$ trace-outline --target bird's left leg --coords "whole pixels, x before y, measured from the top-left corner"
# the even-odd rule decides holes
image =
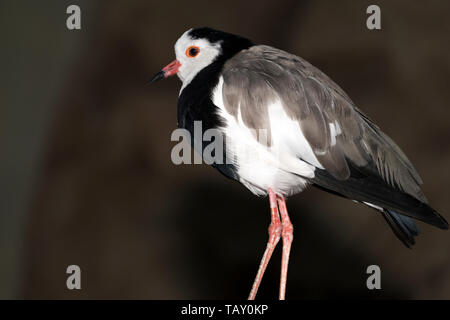
[[[277,195],[278,206],[281,218],[282,228],[281,236],[283,241],[282,262],[281,271],[280,284],[279,299],[284,301],[285,296],[287,277],[288,265],[291,246],[293,239],[293,226],[289,218],[285,200],[285,198],[281,196]]]
[[[268,230],[269,232],[269,237],[266,248],[262,259],[261,260],[259,268],[248,299],[250,300],[254,300],[263,276],[270,259],[275,248],[281,236],[282,228],[277,205],[277,197],[274,191],[269,187],[268,192],[270,202],[271,218],[271,223]]]

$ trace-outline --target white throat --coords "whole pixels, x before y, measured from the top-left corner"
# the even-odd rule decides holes
[[[205,39],[194,39],[188,34],[192,29],[185,32],[177,41],[175,45],[175,52],[177,60],[179,61],[181,65],[177,74],[182,82],[182,86],[180,90],[180,94],[185,87],[191,82],[200,71],[212,63],[222,52],[220,43],[211,43]],[[196,46],[200,48],[200,53],[195,57],[190,57],[186,55],[186,50],[191,46]]]

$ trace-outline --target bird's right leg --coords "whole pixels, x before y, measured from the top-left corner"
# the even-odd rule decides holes
[[[270,203],[271,217],[271,223],[268,229],[269,234],[269,238],[267,244],[266,249],[260,263],[258,271],[254,282],[248,300],[254,300],[264,273],[274,250],[281,237],[282,226],[278,210],[276,195],[270,187],[268,191]]]

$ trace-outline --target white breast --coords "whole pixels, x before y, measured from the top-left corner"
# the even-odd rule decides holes
[[[276,193],[287,196],[300,192],[309,184],[307,178],[314,178],[315,166],[322,168],[302,133],[298,122],[288,117],[280,101],[273,102],[268,107],[270,122],[271,146],[258,142],[257,137],[264,142],[265,131],[260,131],[258,135],[243,123],[240,113],[240,107],[236,117],[228,113],[224,105],[222,93],[223,77],[213,92],[213,101],[219,110],[219,115],[226,121],[222,129],[225,136],[227,149],[227,155],[232,157],[240,178],[240,182],[257,195],[266,195],[268,188],[272,188]]]

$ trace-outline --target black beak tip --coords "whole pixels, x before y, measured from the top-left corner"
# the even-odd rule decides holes
[[[159,71],[161,72],[156,73],[150,81],[149,84],[150,84],[157,81],[161,80],[165,78],[164,71]]]

